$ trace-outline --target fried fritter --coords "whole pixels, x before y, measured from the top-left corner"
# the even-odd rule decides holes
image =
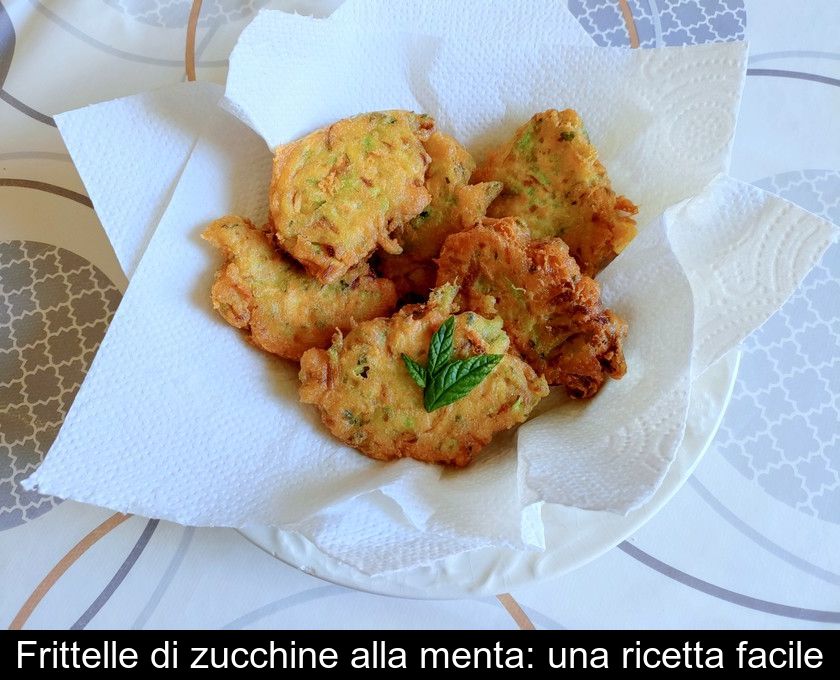
[[[276,251],[270,235],[260,230],[247,220],[236,216],[230,216],[214,221],[201,236],[221,250],[226,261],[217,274],[211,293],[214,307],[226,321],[234,327],[247,330],[253,343],[260,348],[285,358],[298,359],[308,349],[314,347],[328,347],[336,328],[348,331],[354,320],[362,321],[390,314],[397,304],[394,285],[386,279],[374,278],[367,263],[358,264],[335,283],[323,285],[309,275],[292,259]]]
[[[485,316],[500,315],[513,346],[536,372],[545,376],[550,385],[562,385],[573,399],[592,397],[608,378],[620,378],[627,372],[622,347],[627,331],[626,323],[601,303],[599,285],[591,278],[581,274],[565,243],[559,238],[532,240],[525,225],[514,217],[497,220],[488,219],[481,225],[449,237],[444,245],[439,262],[438,286],[450,281],[461,286],[456,302],[462,309],[469,309]]]
[[[568,245],[583,274],[594,277],[626,247],[636,234],[636,224],[632,216],[639,210],[628,198],[616,195],[578,114],[572,110],[549,110],[535,115],[517,131],[512,139],[494,152],[478,167],[473,176],[474,181],[498,180],[504,183],[504,190],[487,211],[490,217],[514,216],[525,219],[534,238],[561,237]]]
[[[391,254],[400,252],[400,245],[390,236],[393,231],[419,214],[429,204],[430,196],[424,184],[429,158],[422,144],[435,128],[433,118],[404,111],[386,111],[365,114],[342,120],[276,150],[269,196],[271,219],[279,245],[323,283],[336,282],[352,267],[367,258],[378,245]]]
[[[382,274],[394,281],[399,296],[403,298],[412,294],[425,300],[435,283],[437,267],[435,261],[447,236],[475,223],[483,217],[488,207],[502,189],[501,183],[491,182],[474,185],[467,185],[476,163],[466,149],[450,136],[436,131],[423,145],[431,158],[426,174],[425,185],[431,196],[430,204],[416,217],[405,225],[396,235],[403,251],[400,255],[382,254],[379,260],[379,268]]]
[[[458,310],[452,303],[458,288],[446,285],[433,291],[427,304],[405,306],[391,317],[360,323],[346,336],[337,333],[329,350],[312,349],[301,358],[300,393],[302,402],[316,405],[327,428],[338,438],[373,458],[383,460],[411,457],[422,461],[465,466],[495,434],[524,421],[534,407],[549,391],[546,382],[518,357],[506,353],[509,343],[500,319],[488,320],[471,312],[456,315],[454,336],[454,357],[461,358],[483,353],[504,354],[502,360],[488,376],[462,399],[429,413],[424,408],[422,391],[410,377],[401,359],[403,353],[425,364],[430,338],[443,322]]]

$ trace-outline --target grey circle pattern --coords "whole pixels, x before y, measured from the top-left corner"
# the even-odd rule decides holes
[[[85,259],[69,251],[47,244],[29,241],[0,242],[0,531],[20,525],[41,515],[53,508],[60,500],[24,490],[19,483],[39,465],[56,436],[117,307],[121,297],[119,291],[101,271]]]
[[[840,243],[834,243],[817,266],[787,303],[744,343],[741,365],[732,400],[716,440],[716,448],[740,473],[753,480],[771,496],[804,513],[840,525]],[[805,170],[785,173],[761,180],[756,184],[840,225],[840,171]]]
[[[106,4],[140,22],[157,27],[172,28],[184,28],[187,24],[193,0],[103,0]],[[251,16],[261,7],[267,4],[268,0],[204,0],[197,26],[204,28],[214,27]]]
[[[11,65],[12,58],[14,53],[16,38],[13,25],[4,7],[0,3],[0,89],[3,86]]]
[[[689,45],[740,40],[744,38],[746,26],[746,11],[743,0],[628,0],[641,47]],[[603,46],[629,46],[630,39],[619,4],[616,0],[569,0],[568,8],[597,44]]]

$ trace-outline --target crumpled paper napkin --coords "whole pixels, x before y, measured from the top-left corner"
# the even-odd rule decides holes
[[[370,574],[403,569],[485,545],[542,548],[541,502],[625,512],[645,501],[659,485],[682,437],[692,378],[764,320],[786,298],[832,238],[829,224],[778,199],[724,177],[744,70],[745,46],[737,44],[629,52],[526,41],[502,52],[495,45],[376,31],[360,42],[355,24],[263,12],[244,33],[232,57],[225,106],[262,134],[257,135],[223,111],[208,112],[208,127],[195,147],[86,380],[48,458],[27,484],[44,492],[188,524],[238,526],[267,523],[300,532],[326,552]],[[197,236],[208,221],[229,211],[264,218],[271,155],[266,146],[285,141],[343,115],[398,106],[426,110],[479,154],[539,109],[570,106],[580,110],[618,190],[642,204],[640,237],[601,275],[605,298],[630,324],[627,376],[584,405],[553,398],[538,416],[517,431],[499,436],[471,468],[452,471],[406,461],[381,465],[332,440],[313,412],[297,403],[295,367],[250,348],[212,312],[207,293],[218,258]],[[743,263],[731,251],[750,255]]]
[[[223,93],[223,87],[212,83],[186,82],[90,106],[55,116],[57,127],[83,181],[124,273],[129,277],[133,274],[172,194],[174,186],[199,135],[206,124],[208,111],[213,112]]]

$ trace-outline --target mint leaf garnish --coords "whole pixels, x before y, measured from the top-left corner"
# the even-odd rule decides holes
[[[410,376],[424,391],[424,406],[428,413],[453,403],[464,397],[485,379],[502,359],[504,355],[486,354],[452,361],[455,316],[450,316],[440,327],[430,341],[428,366],[424,367],[403,353],[402,359]]]
[[[426,387],[426,368],[421,365],[409,357],[405,354],[402,354],[402,359],[411,377],[418,385],[422,389]]]
[[[455,316],[450,316],[439,328],[432,337],[430,342],[428,364],[427,369],[430,376],[434,375],[438,370],[446,365],[450,362],[453,349],[453,341],[455,320]]]
[[[427,411],[431,412],[444,406],[451,404],[465,396],[484,380],[502,359],[502,355],[489,355],[485,354],[451,362],[432,377],[424,392],[424,405]]]

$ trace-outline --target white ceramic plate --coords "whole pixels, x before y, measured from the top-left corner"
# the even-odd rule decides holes
[[[369,592],[403,597],[440,599],[490,595],[508,591],[519,586],[566,573],[596,558],[621,542],[657,513],[681,487],[696,467],[717,431],[731,396],[741,354],[735,349],[706,371],[697,381],[692,392],[685,438],[661,486],[647,503],[625,516],[604,512],[585,511],[557,505],[546,505],[543,510],[546,544],[545,552],[516,551],[509,549],[487,548],[460,554],[422,567],[371,577],[325,554],[300,535],[273,527],[252,527],[240,531],[244,536],[277,558],[312,575],[334,583]]]

